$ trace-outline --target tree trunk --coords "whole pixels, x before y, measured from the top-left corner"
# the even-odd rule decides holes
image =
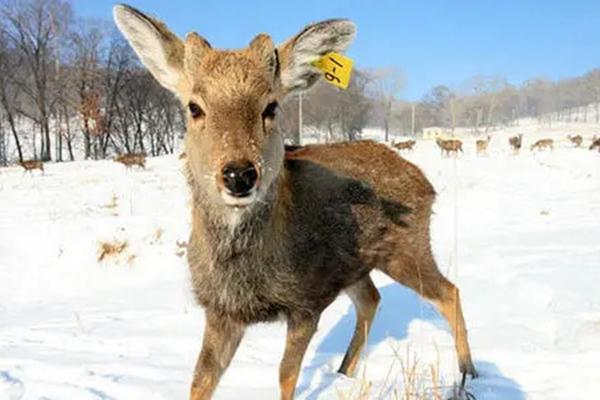
[[[14,119],[12,113],[8,112],[7,115],[9,126],[11,130],[15,143],[17,150],[19,161],[22,162],[24,161],[23,156],[22,149],[19,138],[17,133],[15,124]]]
[[[0,164],[4,166],[8,165],[7,164],[6,143],[6,137],[5,133],[4,128],[2,125],[2,120],[0,120]]]
[[[70,127],[70,121],[69,117],[68,112],[65,112],[66,133],[67,145],[70,161],[74,161],[74,156],[72,146],[72,139]]]
[[[43,148],[41,154],[41,161],[51,161],[51,151],[50,132],[49,121],[45,116],[42,125],[42,134],[44,139],[43,144]]]

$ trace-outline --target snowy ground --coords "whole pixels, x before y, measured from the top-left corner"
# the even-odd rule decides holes
[[[176,244],[186,242],[188,231],[188,197],[176,156],[149,160],[148,169],[127,171],[111,161],[47,164],[46,175],[24,176],[18,167],[0,169],[0,399],[85,399],[118,400],[185,399],[201,341],[203,314],[192,302],[183,250]],[[459,159],[442,158],[432,142],[419,142],[415,151],[405,156],[421,166],[439,191],[432,228],[434,248],[440,267],[461,289],[474,357],[482,376],[468,385],[479,400],[586,399],[600,391],[600,216],[600,154],[563,146],[552,153],[509,155],[504,143],[493,145],[490,157],[475,157],[472,143],[466,143],[467,154]],[[432,364],[441,372],[440,385],[450,385],[459,377],[449,328],[429,305],[420,301],[416,295],[379,275],[374,276],[384,298],[369,341],[369,348],[358,379],[352,380],[335,374],[352,331],[354,316],[349,300],[343,295],[326,311],[305,360],[297,394],[300,399],[349,399],[367,382],[373,383],[366,399],[393,398],[403,389],[402,365],[418,363],[425,385],[432,385],[427,375]],[[284,343],[284,325],[258,325],[249,331],[216,393],[216,399],[278,399],[277,367]],[[127,240],[127,247],[120,256],[97,262],[100,241]]]

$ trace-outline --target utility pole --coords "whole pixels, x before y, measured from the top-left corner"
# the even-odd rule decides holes
[[[3,126],[2,127],[2,122],[0,119],[0,165],[6,166],[7,164],[6,143],[6,137]]]
[[[297,145],[300,145],[302,140],[303,121],[302,98],[302,92],[299,92],[298,97],[298,132]]]
[[[412,103],[411,118],[411,136],[414,137],[415,135],[415,112],[416,106],[414,102]]]

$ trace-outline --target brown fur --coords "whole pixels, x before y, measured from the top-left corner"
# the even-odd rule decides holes
[[[477,154],[479,155],[483,155],[487,154],[487,150],[489,143],[491,139],[488,135],[486,139],[480,139],[476,141],[476,146]]]
[[[542,151],[540,150],[548,149],[552,150],[554,149],[553,144],[554,146],[554,142],[553,139],[541,139],[532,144],[529,150],[533,151],[536,149]]]
[[[310,65],[311,60],[330,51],[343,51],[353,35],[353,28],[348,21],[330,20],[310,26],[276,48],[267,35],[261,34],[244,50],[216,51],[197,34],[189,34],[184,44],[183,59],[165,58],[164,49],[145,49],[147,45],[154,46],[157,33],[144,22],[142,13],[120,6],[117,13],[117,22],[155,76],[167,87],[178,79],[176,92],[184,106],[202,112],[188,112],[185,167],[192,196],[192,230],[188,246],[188,259],[195,296],[206,312],[205,333],[192,384],[191,395],[192,400],[210,399],[221,376],[229,364],[248,324],[284,319],[288,327],[285,351],[279,369],[281,399],[292,399],[306,349],[316,329],[321,312],[344,290],[350,295],[358,313],[356,330],[339,371],[348,375],[354,372],[379,300],[379,294],[369,278],[370,271],[378,269],[417,292],[437,306],[452,328],[461,372],[475,375],[457,288],[439,272],[430,248],[429,228],[434,189],[419,168],[400,157],[387,146],[369,141],[289,148],[285,152],[281,134],[276,131],[272,115],[265,115],[268,105],[281,100],[291,91],[311,86],[320,75]],[[239,160],[252,162],[259,169],[253,200],[233,199],[222,189],[222,168],[225,163]],[[164,47],[169,45],[169,39],[161,42]]]
[[[444,140],[439,138],[435,140],[437,144],[441,150],[441,154],[448,156],[453,152],[456,156],[459,151],[463,153],[462,145],[462,141],[456,139],[452,139]]]
[[[44,169],[43,162],[39,160],[26,160],[18,164],[25,169],[23,171],[32,173],[31,172],[36,169],[40,170],[43,174],[44,173]]]
[[[581,147],[582,143],[583,143],[583,139],[581,135],[577,135],[573,136],[568,135],[567,137],[572,144],[576,147]]]
[[[600,153],[600,138],[596,139],[595,135],[592,142],[592,143],[589,148],[589,150],[593,150],[593,149],[597,148]]]
[[[407,140],[409,141],[400,142],[393,144],[393,148],[394,147],[399,150],[413,150],[414,146],[415,146],[416,142],[415,140]]]
[[[510,145],[512,149],[514,154],[518,154],[522,146],[522,139],[523,135],[519,134],[518,136],[510,137],[509,140],[509,145]]]
[[[129,154],[123,154],[116,157],[114,159],[115,162],[118,162],[126,166],[128,169],[135,165],[139,166],[141,168],[145,169],[146,156],[143,154],[127,153]]]

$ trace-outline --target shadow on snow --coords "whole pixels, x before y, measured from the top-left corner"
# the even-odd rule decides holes
[[[370,349],[387,338],[402,340],[408,338],[408,328],[411,321],[415,319],[425,320],[449,332],[449,327],[445,321],[429,303],[423,300],[415,293],[409,289],[394,282],[379,289],[381,296],[381,302],[368,339],[368,345]],[[335,383],[336,374],[329,373],[316,388],[311,388],[311,384],[328,359],[335,354],[343,356],[349,343],[355,327],[355,314],[353,305],[350,305],[347,312],[321,341],[313,357],[303,371],[298,389],[298,395],[308,400],[317,400],[330,391]],[[476,396],[477,400],[525,400],[525,395],[517,382],[503,375],[497,366],[492,362],[475,359],[475,366],[481,376],[474,380],[468,380],[468,390]]]

